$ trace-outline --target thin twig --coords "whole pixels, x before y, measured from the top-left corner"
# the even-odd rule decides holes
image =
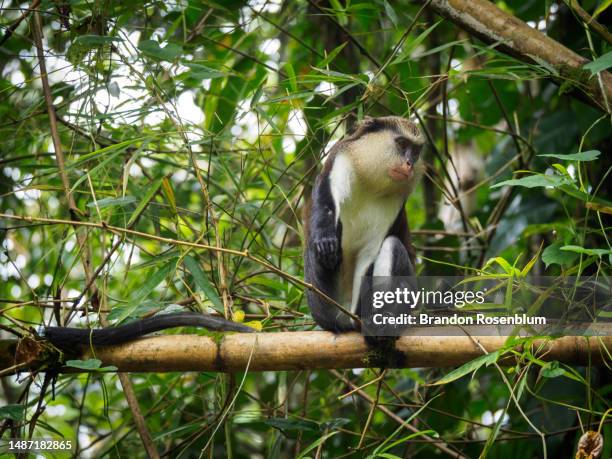
[[[430,443],[441,451],[454,458],[460,458],[467,459],[467,457],[460,452],[452,449],[443,440],[434,438],[427,435],[420,435],[423,440]],[[353,383],[336,370],[329,370],[333,375],[345,384],[353,389],[357,389],[356,394],[369,403],[374,405],[374,400],[364,391],[360,389]],[[421,433],[421,431],[409,423],[405,422],[402,418],[397,415],[385,406],[378,404],[376,408],[404,427],[414,433]]]
[[[0,40],[0,47],[11,37],[13,33],[22,22],[27,18],[29,14],[37,8],[40,4],[40,0],[34,0],[30,6],[30,7],[26,9],[16,21],[10,26],[6,30],[3,36]]]

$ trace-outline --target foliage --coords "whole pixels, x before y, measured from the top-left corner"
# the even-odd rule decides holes
[[[431,142],[424,155],[429,174],[407,202],[421,274],[498,273],[519,266],[538,274],[610,273],[610,169],[612,165],[610,118],[556,86],[546,65],[520,61],[486,45],[412,1],[179,1],[43,2],[39,3],[45,60],[65,163],[66,183],[62,179],[40,77],[32,13],[0,44],[0,207],[1,219],[0,291],[2,332],[29,333],[28,327],[70,319],[70,324],[100,325],[100,310],[112,324],[168,310],[216,311],[234,319],[257,322],[265,331],[314,329],[304,298],[301,209],[324,154],[358,117],[390,114],[418,117]],[[458,369],[388,370],[380,381],[377,369],[342,373],[364,391],[420,432],[406,431],[389,416],[355,394],[338,398],[351,389],[332,371],[310,371],[228,375],[205,373],[131,375],[138,400],[158,450],[174,457],[340,457],[429,457],[437,450],[424,436],[437,437],[468,456],[543,457],[543,440],[549,456],[568,456],[585,428],[596,430],[609,404],[611,386],[605,370],[546,363],[527,349],[486,355]],[[145,456],[117,375],[96,360],[68,362],[72,367],[93,369],[92,374],[60,375],[52,394],[41,374],[3,380],[5,407],[0,409],[5,437],[12,432],[77,438],[80,456]],[[610,45],[586,27],[563,1],[507,0],[498,5],[594,62],[583,67],[592,74],[610,66]],[[6,0],[0,22],[5,31],[24,14],[23,4]],[[604,22],[606,2],[587,0],[581,6]],[[612,454],[612,437],[609,424],[603,424],[605,458]],[[504,370],[495,361],[509,352],[517,362]],[[69,225],[65,220],[104,223],[105,228]],[[89,274],[95,274],[95,294],[86,286]],[[11,220],[10,215],[33,217],[32,221]],[[182,240],[207,245],[209,249],[185,245]],[[66,187],[76,203],[70,210]]]

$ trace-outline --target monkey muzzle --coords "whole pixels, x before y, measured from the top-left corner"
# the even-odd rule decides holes
[[[405,181],[409,180],[412,176],[413,167],[410,163],[406,162],[402,162],[390,168],[389,169],[388,174],[392,180],[400,182],[401,181]]]
[[[389,175],[393,181],[405,181],[412,178],[414,166],[418,160],[420,155],[421,149],[421,145],[408,144],[410,145],[405,145],[404,149],[400,153],[401,157],[401,161],[389,169]]]

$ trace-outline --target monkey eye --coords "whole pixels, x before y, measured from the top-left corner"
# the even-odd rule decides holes
[[[411,142],[408,138],[401,136],[395,138],[395,142],[398,149],[401,153],[403,153],[410,147],[412,143]]]

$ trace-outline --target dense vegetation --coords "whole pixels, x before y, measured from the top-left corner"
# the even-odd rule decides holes
[[[171,310],[215,311],[262,327],[265,332],[315,329],[304,298],[301,210],[322,157],[358,118],[390,114],[417,117],[430,142],[424,154],[428,174],[407,203],[421,274],[511,273],[518,269],[548,275],[590,273],[609,277],[612,252],[610,237],[612,142],[609,112],[575,93],[575,83],[542,63],[526,63],[476,39],[417,2],[379,0],[174,2],[104,1],[33,1],[31,14],[18,1],[2,1],[0,52],[0,227],[0,323],[4,337],[27,334],[41,324],[109,324]],[[450,372],[448,368],[389,370],[379,379],[380,370],[275,372],[235,374],[199,373],[131,374],[130,378],[158,452],[174,457],[339,457],[343,456],[430,457],[438,450],[422,436],[441,437],[448,447],[472,457],[568,457],[583,432],[600,428],[606,441],[602,458],[612,454],[612,429],[603,420],[610,398],[610,367],[599,369],[544,363],[525,350],[510,368],[472,365],[445,384],[429,385]],[[53,389],[43,374],[26,373],[2,379],[1,430],[5,438],[21,435],[78,437],[79,456],[146,456],[115,372],[59,376]],[[562,0],[507,0],[497,5],[605,69],[611,65],[610,44]],[[605,1],[584,0],[581,8],[605,24]],[[42,59],[46,65],[54,117],[50,117],[40,76]],[[364,389],[384,411],[358,395],[339,397],[350,390],[347,380]],[[185,246],[183,240],[234,250],[224,253]],[[404,429],[398,419],[412,424],[421,434]]]

